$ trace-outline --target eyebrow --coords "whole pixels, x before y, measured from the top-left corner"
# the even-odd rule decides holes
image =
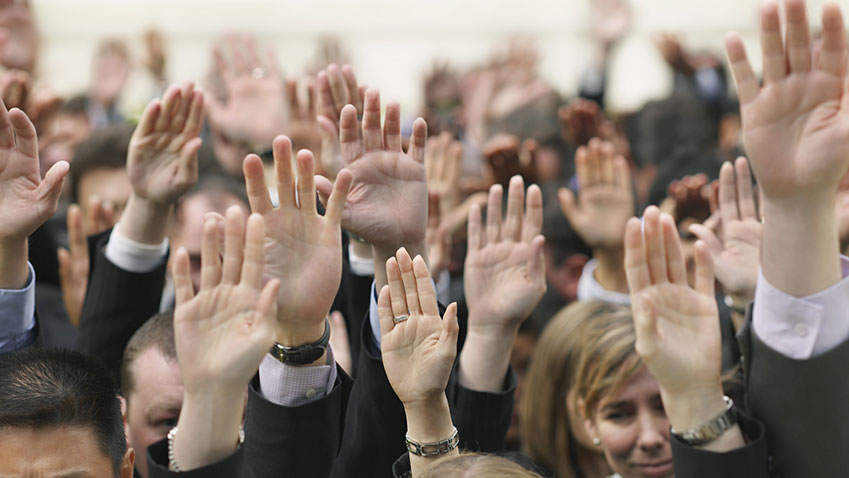
[[[92,475],[86,471],[75,470],[73,471],[67,472],[60,475],[55,475],[51,478],[92,478]]]

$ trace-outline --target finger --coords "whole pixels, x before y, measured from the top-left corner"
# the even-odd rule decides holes
[[[537,279],[541,283],[545,283],[545,261],[544,252],[545,238],[541,235],[536,235],[530,242],[532,247],[532,251],[531,255],[528,259],[528,275],[531,280]]]
[[[391,102],[387,104],[383,130],[383,143],[386,150],[389,151],[402,152],[400,117],[400,104],[396,102]]]
[[[398,263],[396,257],[392,257],[386,261],[386,270],[387,280],[390,291],[391,304],[393,317],[397,317],[410,314],[406,299],[405,289]]]
[[[172,270],[172,274],[174,283],[176,307],[180,307],[194,297],[194,291],[191,279],[188,253],[184,247],[180,247],[175,254]]]
[[[343,106],[351,103],[351,99],[344,79],[341,71],[337,65],[332,64],[327,67],[326,72],[332,98],[337,110],[341,109]]]
[[[617,155],[613,160],[613,169],[614,167],[613,176],[614,176],[613,181],[614,186],[618,189],[626,190],[626,189],[630,191],[632,186],[631,181],[631,173],[629,165],[626,159],[622,155]]]
[[[647,260],[652,284],[664,283],[669,281],[668,272],[661,225],[660,212],[658,208],[650,205],[645,211],[643,219],[644,238]]]
[[[694,235],[700,240],[705,243],[706,246],[711,255],[715,257],[719,255],[722,251],[723,246],[717,236],[708,226],[700,224],[691,224],[687,230]]]
[[[9,118],[9,114],[4,103],[0,97],[0,148],[8,148],[14,146],[14,138],[12,129]]]
[[[406,299],[406,303],[411,316],[420,315],[422,311],[420,307],[412,260],[405,248],[402,247],[397,251],[395,256],[397,261],[404,287]]]
[[[456,354],[458,335],[459,337],[459,329],[457,309],[457,302],[453,302],[447,307],[443,317],[442,323],[443,327],[443,333],[440,338],[440,347],[444,347],[445,352],[451,354]]]
[[[521,176],[517,175],[512,177],[508,186],[508,191],[507,208],[502,237],[511,240],[518,242],[521,238],[522,234],[523,218],[524,184]]]
[[[463,151],[462,143],[458,141],[452,141],[448,148],[447,155],[444,162],[443,169],[444,169],[443,174],[446,183],[452,186],[456,186],[460,176]]]
[[[38,142],[34,125],[23,111],[17,108],[12,108],[9,112],[9,120],[13,128],[15,138],[16,148],[29,158],[38,158]]]
[[[295,192],[295,175],[293,171],[292,158],[292,144],[289,138],[281,135],[276,137],[272,144],[272,148],[277,186],[278,202],[279,207],[294,207],[296,203]]]
[[[216,219],[207,219],[204,223],[202,235],[201,256],[201,289],[211,289],[219,284],[221,276],[221,261],[218,248],[218,228]]]
[[[75,257],[88,257],[88,249],[86,241],[86,237],[82,222],[82,214],[81,209],[77,204],[72,204],[67,211],[67,216],[66,220],[68,232],[70,254]]]
[[[273,207],[267,186],[261,158],[255,154],[249,154],[245,159],[243,163],[243,170],[245,178],[246,190],[250,206],[252,212],[263,214],[273,209]]]
[[[705,244],[700,241],[696,241],[694,248],[695,268],[695,290],[699,293],[706,297],[713,298],[715,294],[714,290],[715,279],[713,262]]]
[[[64,180],[69,171],[69,164],[65,161],[58,161],[48,170],[40,184],[36,189],[36,199],[39,204],[46,211],[50,211],[50,216],[56,211],[58,204],[58,200],[62,192]]]
[[[412,133],[410,139],[410,143],[407,154],[419,163],[424,163],[427,140],[427,123],[420,117],[413,122]]]
[[[246,227],[244,254],[244,259],[241,271],[241,282],[257,290],[262,289],[264,262],[264,250],[265,224],[261,215],[254,213],[249,216]]]
[[[236,75],[246,75],[249,73],[246,58],[242,51],[242,46],[235,35],[230,35],[226,40],[229,48],[230,58],[233,69]]]
[[[786,0],[785,5],[786,21],[787,25],[786,40],[786,50],[787,62],[790,67],[790,71],[794,73],[805,73],[810,71],[811,67],[811,49],[809,28],[804,0]]]
[[[558,198],[562,212],[571,225],[573,221],[573,214],[575,214],[576,208],[576,202],[574,194],[569,188],[560,188],[558,191]]]
[[[847,48],[844,23],[839,5],[830,1],[823,6],[822,21],[822,42],[818,62],[818,68],[823,71],[842,78],[845,72],[847,53]]]
[[[364,148],[366,152],[375,151],[379,150],[383,148],[383,142],[380,121],[380,91],[374,88],[369,88],[366,92],[364,103],[364,107],[362,127]]]
[[[653,304],[646,299],[641,298],[632,303],[633,316],[635,327],[636,339],[635,348],[638,354],[642,357],[650,357],[656,354],[659,341],[657,329],[657,314],[654,310]]]
[[[608,142],[603,142],[600,146],[600,179],[603,184],[610,185],[614,184],[615,174],[615,155],[613,145]]]
[[[526,206],[523,224],[522,239],[524,242],[528,242],[541,233],[543,224],[543,208],[542,191],[535,183],[528,188],[526,199]]]
[[[297,90],[297,80],[294,78],[287,78],[286,81],[285,87],[287,99],[289,103],[292,115],[299,118],[302,112]]]
[[[441,180],[444,160],[444,150],[445,144],[442,140],[442,135],[435,138],[431,138],[427,146],[425,163],[426,167],[428,181],[437,181]]]
[[[318,73],[317,80],[318,114],[330,119],[335,125],[339,120],[340,109],[337,109],[333,100],[328,77],[326,71],[322,71]]]
[[[314,179],[314,158],[312,154],[309,150],[302,149],[298,152],[297,157],[298,179],[297,178],[298,202],[302,214],[313,215],[317,215],[316,202],[316,191]]]
[[[266,63],[265,67],[267,76],[274,79],[279,78],[281,74],[279,66],[277,59],[276,53],[273,47],[268,46],[265,51]]]
[[[259,67],[264,67],[263,62],[260,58],[254,37],[246,36],[243,43],[247,53],[246,60],[248,63],[248,68],[252,69]]]
[[[741,219],[758,219],[756,208],[750,170],[746,157],[739,157],[735,162],[734,167],[736,176],[736,180],[738,204]]]
[[[244,222],[241,210],[238,206],[232,206],[226,211],[225,220],[225,246],[221,282],[223,284],[236,285],[239,281],[241,268],[243,259],[242,257],[244,249]]]
[[[331,227],[336,228],[340,225],[348,195],[350,191],[353,180],[353,176],[349,170],[343,169],[338,174],[331,193],[328,200],[326,201],[327,205],[325,215],[326,224]]]
[[[633,217],[627,221],[624,241],[625,251],[625,260],[624,260],[627,282],[632,295],[652,285],[644,246],[643,231],[643,224],[640,219]]]
[[[346,84],[350,98],[350,103],[357,109],[358,113],[363,111],[363,95],[362,95],[352,68],[348,65],[343,65],[342,69],[342,74]]]
[[[341,111],[339,123],[339,138],[343,162],[347,165],[363,155],[363,142],[360,140],[360,136],[358,131],[359,127],[356,109],[350,105],[346,105]],[[378,129],[379,127],[379,116],[378,118]]]
[[[173,116],[177,106],[180,102],[181,92],[179,85],[172,85],[168,87],[163,95],[161,106],[161,112],[159,115],[154,129],[159,132],[164,132],[169,129]]]
[[[673,218],[670,215],[664,214],[661,217],[661,226],[663,238],[663,245],[665,250],[669,281],[678,284],[686,284],[687,278],[686,266],[679,235],[677,227]]]
[[[587,187],[590,187],[592,183],[591,180],[588,159],[589,151],[586,146],[580,146],[575,153],[575,160],[576,176],[578,180],[578,186],[580,191]]]
[[[214,62],[218,73],[221,78],[225,83],[229,83],[233,77],[233,73],[228,62],[226,60],[223,52],[220,46],[214,46],[212,51],[213,55]]]
[[[602,182],[601,167],[601,153],[600,149],[601,143],[598,138],[592,138],[589,143],[589,153],[587,157],[587,169],[588,171],[590,184],[595,185]]]
[[[787,61],[784,53],[782,36],[779,17],[779,11],[777,3],[773,0],[769,0],[762,5],[761,12],[761,42],[763,61],[763,74],[764,84],[773,83],[781,80],[787,75]]]
[[[136,134],[143,136],[147,135],[154,131],[156,125],[161,111],[161,103],[159,99],[154,99],[148,103],[143,111],[136,129]]]
[[[384,285],[381,289],[378,296],[378,314],[380,327],[381,337],[385,337],[394,327],[394,320],[395,314],[391,298],[390,285]]]
[[[730,162],[725,162],[720,169],[719,186],[719,210],[723,225],[727,225],[732,221],[738,220],[740,216],[738,211],[737,204],[734,166]]]
[[[484,244],[483,242],[484,238],[481,232],[481,210],[479,205],[474,204],[469,208],[468,221],[468,250],[471,251],[480,249]]]
[[[501,208],[503,191],[501,185],[496,184],[490,187],[487,205],[486,224],[486,242],[489,244],[499,241],[501,234]]]
[[[438,228],[441,222],[440,197],[437,193],[428,192],[428,207],[427,230]]]
[[[728,60],[731,67],[737,88],[738,97],[741,105],[748,103],[756,97],[760,89],[760,84],[748,60],[742,39],[738,33],[731,32],[726,35],[725,43]]]
[[[182,86],[180,101],[175,106],[174,116],[170,125],[169,128],[172,133],[179,134],[184,130],[194,99],[194,85],[192,82],[188,82]]]
[[[437,297],[428,267],[424,260],[421,256],[416,256],[412,263],[415,280],[416,288],[418,295],[418,307],[424,315],[439,316],[439,311],[437,303]]]
[[[196,91],[193,96],[187,118],[183,130],[184,134],[190,137],[195,137],[199,135],[203,125],[204,94],[200,91]]]
[[[322,204],[326,205],[332,192],[334,188],[334,183],[327,178],[317,174],[314,178],[319,198]]]

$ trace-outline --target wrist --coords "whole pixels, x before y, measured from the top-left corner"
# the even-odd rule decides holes
[[[429,265],[427,242],[423,239],[420,241],[415,241],[411,243],[404,243],[397,245],[378,245],[372,244],[372,255],[374,259],[374,274],[376,285],[376,290],[379,291],[382,287],[388,283],[386,277],[385,264],[388,259],[395,256],[397,250],[404,246],[411,258],[415,258],[417,255],[421,255],[427,265]]]
[[[216,390],[207,389],[185,392],[178,425],[179,430],[174,439],[174,452],[176,460],[182,470],[186,471],[202,467],[221,460],[232,454],[238,446],[240,429],[246,395],[244,387],[224,387]]]
[[[518,332],[518,326],[506,327],[474,327],[470,326],[459,359],[458,377],[460,385],[468,389],[481,392],[498,393],[503,391],[504,382],[510,363],[510,352]]]
[[[608,248],[593,248],[593,255],[598,264],[593,273],[593,277],[598,284],[604,289],[611,292],[628,293],[629,291],[624,265],[624,250],[621,246]]]
[[[118,225],[118,229],[121,235],[133,241],[144,244],[153,245],[161,244],[165,239],[169,220],[173,205],[169,203],[161,203],[132,194],[129,199]]]
[[[420,442],[437,442],[447,438],[453,433],[453,423],[451,417],[450,410],[445,393],[443,392],[436,396],[424,400],[407,402],[403,404],[407,420],[408,434],[410,438]]]
[[[29,269],[27,265],[28,248],[27,239],[16,239],[4,238],[0,240],[0,289],[21,289],[25,287],[29,278]]]
[[[727,407],[723,395],[721,386],[718,382],[715,387],[692,388],[684,391],[670,392],[661,387],[661,395],[666,414],[673,429],[678,430],[687,430],[699,427],[725,412]]]
[[[323,336],[326,326],[324,318],[320,322],[305,324],[299,324],[279,323],[276,332],[276,342],[281,345],[288,347],[296,347],[311,344],[319,340]]]

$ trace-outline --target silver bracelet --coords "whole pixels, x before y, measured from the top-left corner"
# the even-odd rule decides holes
[[[174,440],[178,429],[177,425],[171,429],[167,435],[168,454],[169,464],[169,470],[177,472],[181,472],[183,471],[180,467],[176,459],[174,444]],[[239,436],[239,440],[237,444],[237,448],[244,444],[245,436],[244,428],[240,425]]]
[[[733,410],[733,400],[727,396],[723,396],[726,406],[726,411],[704,424],[698,427],[683,431],[678,431],[671,427],[670,428],[671,433],[688,445],[693,446],[703,446],[717,439],[726,431],[734,426],[737,422]]]
[[[410,438],[409,433],[405,435],[406,447],[409,452],[418,456],[427,457],[442,455],[450,452],[458,447],[459,441],[459,434],[457,428],[453,426],[453,433],[448,439],[432,443],[420,443]]]

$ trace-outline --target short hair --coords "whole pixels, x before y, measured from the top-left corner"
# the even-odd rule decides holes
[[[33,347],[0,356],[0,428],[14,427],[18,428],[41,429],[65,426],[93,429],[100,450],[111,460],[115,477],[120,476],[127,445],[117,387],[108,370],[94,357],[73,350],[37,348]]]
[[[132,373],[132,366],[139,355],[148,350],[155,347],[164,357],[170,361],[176,360],[176,350],[173,323],[173,310],[164,313],[156,314],[146,321],[133,335],[124,350],[121,367],[121,389],[123,397],[128,398],[135,386]]]
[[[98,168],[115,169],[125,169],[129,145],[135,126],[126,122],[108,126],[98,130],[76,147],[70,168],[70,188],[71,200],[76,203],[86,198],[79,198],[79,184],[83,176],[90,171]]]

